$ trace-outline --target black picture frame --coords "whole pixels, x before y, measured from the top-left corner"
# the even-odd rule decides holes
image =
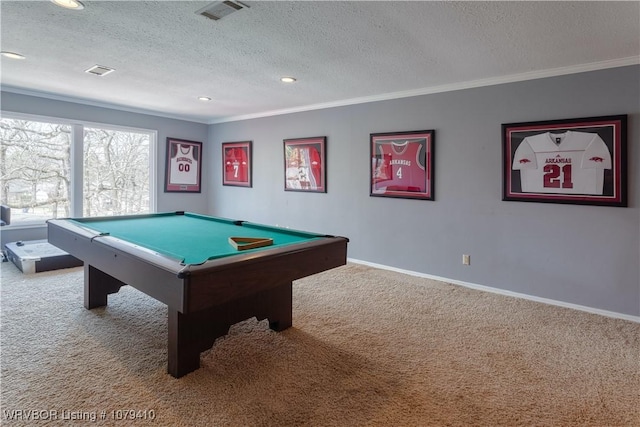
[[[228,142],[222,143],[222,180],[224,186],[252,187],[252,141],[240,141],[238,142]]]
[[[435,200],[434,191],[434,164],[435,130],[428,130],[374,133],[370,134],[370,196],[426,200]]]
[[[165,192],[201,193],[202,157],[202,142],[192,141],[168,137],[167,140],[165,173]]]
[[[627,115],[605,116],[502,124],[503,180],[503,201],[511,201],[553,203],[627,207]]]
[[[326,174],[326,149],[327,139],[325,135],[319,137],[314,137],[290,139],[283,140],[284,156],[284,191],[290,191],[327,193]]]

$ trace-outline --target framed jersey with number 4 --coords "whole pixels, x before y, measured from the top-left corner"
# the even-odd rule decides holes
[[[181,140],[173,138],[167,138],[166,172],[165,173],[165,192],[188,192],[201,193],[202,143],[193,141]]]
[[[627,116],[623,115],[534,122],[502,124],[503,142],[503,201],[519,201],[618,206],[627,207],[626,151],[627,147]]]
[[[412,131],[381,133],[370,134],[371,163],[370,176],[370,196],[434,200],[434,182],[433,163],[435,130],[425,130],[423,131]]]

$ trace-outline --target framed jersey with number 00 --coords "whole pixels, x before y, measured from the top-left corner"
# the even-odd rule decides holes
[[[429,200],[434,200],[434,180],[433,167],[435,130],[425,130],[423,131],[411,131],[370,134],[370,196],[403,198]]]
[[[613,206],[627,207],[627,200],[626,152],[627,148],[627,116],[623,115],[534,122],[503,124],[503,200]]]
[[[193,141],[181,140],[173,138],[167,138],[166,170],[165,175],[165,192],[188,192],[201,193],[202,143]]]

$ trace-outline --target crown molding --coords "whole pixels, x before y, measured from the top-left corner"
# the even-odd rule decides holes
[[[0,91],[5,92],[37,97],[59,101],[115,110],[166,118],[186,121],[204,124],[209,124],[209,119],[201,117],[171,114],[164,112],[133,107],[124,105],[91,100],[83,98],[69,96],[42,91],[21,88],[3,84],[1,84]]]
[[[640,56],[619,59],[564,67],[552,69],[522,73],[504,76],[443,85],[412,90],[389,93],[310,105],[252,114],[233,116],[211,120],[208,124],[214,124],[274,116],[330,108],[403,98],[475,88],[559,76],[599,70],[640,64]]]

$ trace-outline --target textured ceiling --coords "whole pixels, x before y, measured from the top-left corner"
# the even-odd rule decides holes
[[[84,11],[65,10],[48,1],[0,1],[1,49],[25,54],[26,60],[1,59],[1,81],[3,90],[35,94],[164,115],[208,123],[400,96],[629,64],[640,63],[640,2],[461,2],[245,1],[250,7],[215,22],[194,13],[212,2],[192,1],[84,1]],[[83,71],[96,64],[115,68],[115,72],[99,78]],[[294,76],[299,80],[287,86],[278,80],[283,76]],[[212,97],[210,102],[197,101],[198,96]]]

